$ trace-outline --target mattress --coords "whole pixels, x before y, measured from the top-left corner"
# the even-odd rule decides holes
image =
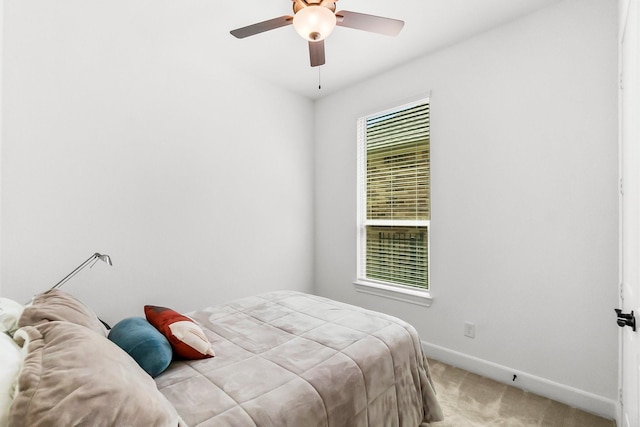
[[[391,316],[316,296],[293,291],[277,291],[241,299],[188,313],[200,325],[212,344],[216,354],[213,358],[192,361],[173,361],[170,367],[155,379],[159,390],[173,405],[188,426],[325,427],[423,426],[442,419],[442,412],[438,403],[417,332],[410,324]]]

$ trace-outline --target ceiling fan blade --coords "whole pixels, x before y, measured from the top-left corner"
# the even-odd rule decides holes
[[[271,30],[292,24],[293,18],[292,16],[280,16],[282,17],[275,18],[230,31],[231,34],[237,38],[243,38],[254,35]]]
[[[318,41],[308,41],[309,47],[310,61],[311,67],[321,66],[325,64],[325,56],[324,40]]]
[[[389,36],[394,36],[398,35],[404,25],[404,21],[399,20],[354,12],[346,11],[340,11],[336,13],[337,25],[339,26],[373,32]]]

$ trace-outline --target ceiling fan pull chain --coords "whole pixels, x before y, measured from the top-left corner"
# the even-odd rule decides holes
[[[321,67],[318,67],[318,90],[321,90],[321,75],[320,73]]]

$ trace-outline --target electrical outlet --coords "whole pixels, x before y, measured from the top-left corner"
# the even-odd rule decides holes
[[[467,337],[471,338],[475,338],[475,324],[470,322],[465,322],[464,325],[464,335]]]

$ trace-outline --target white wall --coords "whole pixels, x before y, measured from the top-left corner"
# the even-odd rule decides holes
[[[114,268],[101,263],[83,271],[63,288],[80,297],[111,323],[129,315],[142,315],[142,304],[168,305],[178,310],[190,310],[262,291],[284,288],[311,291],[313,276],[313,103],[232,68],[213,48],[201,57],[185,55],[189,47],[180,45],[182,37],[173,33],[174,22],[167,2],[144,8],[140,2],[69,2],[5,2],[4,97],[4,121],[2,155],[2,295],[22,301],[51,286],[95,251],[112,255]]]
[[[616,3],[608,0],[570,0],[414,62],[315,103],[309,101],[272,86],[228,65],[224,57],[171,56],[161,47],[169,43],[171,54],[182,54],[181,37],[171,41],[172,17],[159,6],[128,14],[111,2],[68,1],[64,2],[5,2],[2,111],[0,280],[2,295],[24,301],[53,284],[96,250],[112,255],[115,267],[98,264],[64,286],[112,322],[129,315],[141,315],[142,304],[151,303],[187,310],[253,293],[280,288],[312,290],[314,264],[316,293],[394,314],[413,323],[429,343],[614,400],[617,387],[617,330],[612,313],[617,301]],[[351,284],[355,276],[356,167],[355,118],[430,90],[432,94],[432,265],[433,307],[425,308],[356,293]],[[477,323],[477,337],[473,341],[461,335],[463,320]]]
[[[565,0],[557,5],[422,58],[316,103],[316,293],[396,315],[414,324],[425,341],[439,347],[575,389],[614,404],[617,391],[617,330],[612,311],[617,302],[618,269],[616,46],[616,2],[605,0]],[[356,117],[386,108],[431,90],[432,170],[431,276],[433,305],[427,308],[355,292],[352,283],[356,273]],[[463,337],[463,320],[477,324],[476,339]]]

